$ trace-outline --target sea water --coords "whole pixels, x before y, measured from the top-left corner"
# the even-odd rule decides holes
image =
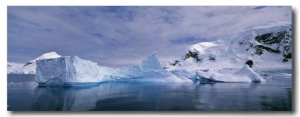
[[[197,82],[191,83],[170,83],[146,82],[124,81],[117,81],[105,82],[90,86],[91,85],[72,87],[50,86],[40,86],[34,82],[34,75],[8,75],[7,85],[8,101],[7,107],[8,111],[115,111],[188,111],[271,111],[292,111],[292,69],[281,69],[279,70],[264,70],[256,71],[266,78],[266,83],[213,83],[205,84]]]

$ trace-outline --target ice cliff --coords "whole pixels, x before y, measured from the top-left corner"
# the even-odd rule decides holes
[[[66,56],[57,58],[49,59],[37,60],[36,77],[35,81],[40,84],[51,85],[78,85],[88,83],[97,83],[106,81],[119,80],[130,80],[134,79],[136,81],[147,81],[170,82],[182,82],[184,81],[191,82],[189,79],[176,77],[171,73],[165,70],[161,67],[160,63],[157,58],[156,53],[154,53],[139,64],[133,66],[121,68],[112,68],[100,66],[96,63],[86,60],[81,59],[76,56]]]

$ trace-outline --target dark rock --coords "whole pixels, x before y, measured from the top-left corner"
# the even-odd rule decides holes
[[[250,69],[253,65],[253,61],[252,60],[248,60],[248,62],[247,60],[245,64],[249,65]]]

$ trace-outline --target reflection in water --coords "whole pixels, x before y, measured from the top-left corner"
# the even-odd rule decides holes
[[[282,73],[291,74],[291,70],[281,70],[279,71],[262,71],[261,74],[267,74],[273,78],[267,80],[265,84],[255,83],[222,83],[200,84],[196,82],[192,83],[149,83],[129,81],[111,82],[101,83],[95,86],[77,87],[44,87],[38,86],[34,81],[34,75],[8,75],[7,87],[8,103],[7,103],[9,111],[45,110],[93,110],[145,110],[149,111],[154,110],[200,110],[237,111],[241,110],[245,111],[268,110],[286,110],[291,111],[292,107],[292,80],[291,75],[282,75]]]
[[[274,86],[270,86],[265,84],[243,83],[217,83],[213,84],[171,83],[152,83],[130,82],[107,82],[91,87],[36,87],[34,90],[32,110],[291,110],[291,96],[290,89],[282,88],[274,90]]]
[[[34,102],[32,106],[32,110],[105,110],[109,109],[114,110],[136,110],[134,109],[156,110],[156,108],[152,108],[154,106],[150,106],[151,108],[148,108],[149,105],[153,105],[157,101],[160,96],[164,95],[164,87],[166,87],[170,90],[175,89],[181,89],[183,85],[177,84],[179,85],[168,84],[170,85],[163,84],[147,83],[125,82],[108,82],[106,83],[102,83],[97,86],[91,87],[38,87],[34,88]]]

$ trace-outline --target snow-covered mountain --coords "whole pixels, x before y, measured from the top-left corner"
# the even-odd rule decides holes
[[[240,68],[242,68],[246,62],[246,61],[251,60],[253,61],[253,68],[291,68],[292,54],[292,31],[290,27],[288,28],[276,27],[278,28],[260,29],[255,29],[249,30],[239,34],[226,38],[222,38],[212,42],[203,42],[187,47],[185,51],[177,58],[169,62],[164,68],[170,71],[182,69],[194,71],[196,69],[200,70],[207,69]]]
[[[55,52],[51,52],[43,54],[42,55],[26,63],[14,63],[8,62],[7,65],[7,74],[35,74],[36,72],[36,60],[40,60],[44,59],[55,58],[61,57],[61,55],[60,55]]]

